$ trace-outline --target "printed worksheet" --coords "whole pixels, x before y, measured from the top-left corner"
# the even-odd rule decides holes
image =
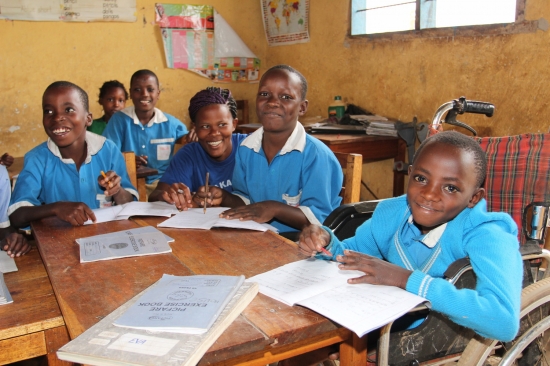
[[[264,231],[268,230],[268,227],[259,223],[252,221],[229,220],[224,218],[220,218],[219,215],[230,208],[218,207],[207,208],[205,213],[203,208],[193,208],[186,211],[179,212],[174,216],[156,226],[161,227],[181,228],[194,229],[202,229],[207,230],[213,227],[220,227],[244,229],[260,231]]]
[[[337,262],[311,258],[291,263],[248,279],[260,285],[260,292],[288,305],[300,305],[311,309],[323,315],[362,336],[372,330],[376,329],[401,316],[419,304],[428,301],[423,298],[396,287],[364,284],[349,285],[347,279],[361,276],[365,273],[358,271],[344,271],[339,269]]]

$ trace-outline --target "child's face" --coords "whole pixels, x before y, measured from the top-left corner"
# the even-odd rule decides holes
[[[76,89],[69,87],[60,87],[51,89],[44,94],[42,103],[43,113],[43,123],[45,131],[50,138],[58,147],[63,148],[68,147],[76,143],[84,143],[85,139],[86,127],[92,124],[92,116],[84,107],[79,94]]]
[[[409,181],[407,191],[407,199],[415,222],[424,234],[436,227],[455,218],[463,209],[474,206],[484,197],[484,188],[477,188],[477,175],[475,169],[474,155],[462,149],[446,144],[436,142],[425,146],[409,170]]]
[[[103,108],[106,119],[108,121],[114,113],[121,110],[125,107],[126,97],[124,92],[120,87],[115,87],[107,90],[107,91],[103,97],[99,99],[99,103]]]
[[[308,101],[301,98],[301,87],[300,78],[295,74],[283,69],[274,69],[264,75],[261,79],[256,100],[256,111],[259,119],[265,131],[275,132],[280,131],[290,131],[294,130],[299,116],[303,115],[307,111]]]
[[[142,75],[132,80],[130,87],[130,98],[132,99],[136,112],[148,112],[153,111],[159,98],[160,92],[159,86],[155,77],[151,75]]]
[[[229,157],[232,151],[232,134],[235,129],[238,120],[233,118],[228,106],[219,104],[211,104],[200,109],[196,115],[195,120],[195,128],[198,140],[203,149],[215,160],[222,161]]]

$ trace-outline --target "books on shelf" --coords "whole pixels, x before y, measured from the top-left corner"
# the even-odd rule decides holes
[[[0,272],[0,305],[8,304],[13,302],[13,300],[4,280],[4,277],[2,272]]]
[[[186,211],[183,211],[162,222],[157,225],[159,227],[182,228],[193,229],[202,229],[207,230],[213,227],[219,227],[245,229],[260,231],[277,230],[270,225],[262,224],[252,221],[229,220],[224,218],[220,218],[219,215],[230,208],[218,207],[210,207],[204,212],[203,208],[193,208]]]
[[[165,332],[157,333],[141,329],[131,329],[118,327],[113,324],[114,320],[120,317],[127,309],[133,305],[146,290],[123,305],[60,349],[57,353],[58,358],[62,360],[91,365],[168,365],[195,366],[216,340],[238,316],[254,298],[258,291],[258,285],[250,282],[244,282],[229,301],[207,332],[200,334],[189,334]]]
[[[116,232],[89,237],[76,239],[80,247],[80,262],[82,263],[121,258],[166,253],[173,251],[168,243],[175,241],[154,227],[148,226],[134,229],[130,229]]]
[[[260,286],[260,292],[288,305],[301,305],[319,313],[353,331],[360,337],[373,330],[385,325],[401,316],[419,304],[428,301],[423,298],[396,287],[364,284],[348,284],[347,279],[363,276],[364,272],[356,271],[344,271],[339,269],[337,262],[314,259],[309,259],[291,263],[250,278],[249,281],[257,282]]]
[[[207,331],[244,281],[244,276],[199,275],[195,276],[174,276],[165,274],[158,282],[147,291],[114,322],[115,326],[165,332],[173,332],[193,334],[201,334]]]

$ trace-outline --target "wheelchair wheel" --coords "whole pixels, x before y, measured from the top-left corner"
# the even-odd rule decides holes
[[[525,288],[522,293],[520,329],[515,340],[511,342],[500,342],[477,336],[469,342],[457,365],[471,365],[482,366],[487,365],[550,366],[550,335],[547,331],[550,327],[550,291],[550,276]]]

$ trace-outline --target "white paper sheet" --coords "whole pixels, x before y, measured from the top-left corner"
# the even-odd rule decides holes
[[[338,269],[338,263],[314,259],[309,259],[291,263],[248,279],[259,284],[261,293],[290,305],[295,304],[307,307],[327,317],[362,336],[372,330],[376,329],[401,316],[419,304],[428,301],[423,298],[396,287],[363,284],[349,285],[346,279],[365,275],[359,271],[343,271]]]
[[[230,208],[218,207],[214,207],[206,209],[206,213],[204,213],[203,208],[195,208],[180,212],[169,219],[157,225],[159,227],[183,228],[194,229],[202,229],[207,230],[213,227],[221,227],[245,229],[260,231],[265,231],[269,228],[257,222],[251,221],[229,220],[224,218],[220,218],[219,215]]]
[[[5,251],[0,251],[0,272],[5,273],[13,272],[18,270],[17,266],[16,266],[14,258],[10,257]]]

